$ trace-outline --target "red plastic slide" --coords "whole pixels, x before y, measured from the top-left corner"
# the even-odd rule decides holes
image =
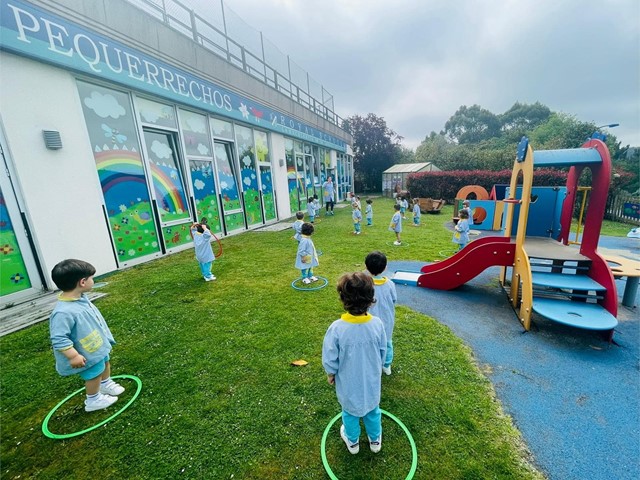
[[[491,266],[513,266],[515,246],[508,237],[484,237],[470,243],[462,250],[445,260],[424,266],[420,271],[424,273],[418,278],[417,285],[421,287],[442,290],[450,290],[464,284]]]

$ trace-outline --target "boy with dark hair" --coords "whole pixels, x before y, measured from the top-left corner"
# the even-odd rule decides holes
[[[292,228],[293,228],[295,233],[293,237],[296,241],[300,242],[301,238],[301,228],[304,222],[303,220],[304,218],[304,214],[302,211],[298,211],[297,213],[296,211],[296,221],[292,224]]]
[[[393,347],[392,338],[395,321],[395,304],[397,301],[397,295],[394,282],[381,275],[387,268],[387,258],[381,251],[373,251],[366,256],[365,263],[367,270],[373,278],[375,297],[375,301],[369,309],[369,313],[381,319],[384,327],[387,340],[386,347],[386,356],[381,371],[387,375],[391,375],[391,364],[393,360]]]
[[[56,369],[60,375],[65,376],[77,373],[85,381],[86,393],[85,408],[87,412],[104,409],[116,402],[118,397],[125,389],[110,378],[111,369],[109,354],[115,341],[104,319],[97,308],[91,303],[86,295],[94,285],[93,277],[96,271],[92,265],[82,260],[68,259],[59,263],[53,268],[51,275],[54,282],[62,292],[50,318],[50,336],[56,361]]]
[[[372,278],[362,271],[343,275],[338,281],[337,290],[344,307],[347,312],[331,324],[324,337],[322,352],[322,360],[329,384],[335,385],[338,400],[342,407],[342,424],[340,434],[350,453],[355,454],[359,453],[360,418],[363,419],[371,451],[375,453],[380,452],[382,439],[381,411],[379,407],[381,392],[381,367],[386,354],[386,337],[382,320],[366,312],[374,301],[374,287]]]

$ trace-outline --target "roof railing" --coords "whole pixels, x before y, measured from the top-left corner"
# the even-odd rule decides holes
[[[127,0],[128,2],[154,17],[175,30],[191,38],[200,45],[273,88],[341,129],[343,119],[334,112],[334,97],[320,84],[311,78],[308,73],[283,53],[271,42],[263,37],[262,33],[247,24],[221,0],[198,5],[200,13],[179,0]]]

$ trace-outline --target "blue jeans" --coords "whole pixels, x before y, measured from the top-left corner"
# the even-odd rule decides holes
[[[313,272],[312,268],[307,268],[309,269],[301,269],[301,275],[303,279],[305,278],[309,278],[313,276]]]
[[[382,432],[381,417],[382,415],[379,406],[377,406],[363,417],[362,417],[365,427],[366,432],[370,440],[374,441],[379,438]],[[343,410],[342,413],[342,419],[345,429],[345,434],[351,443],[356,443],[359,439],[361,430],[360,427],[359,417],[354,416]]]
[[[372,225],[372,218],[367,218],[367,225]]]
[[[384,367],[388,367],[391,365],[393,358],[393,347],[392,340],[388,338],[387,343],[386,355],[384,363]]]
[[[413,221],[414,225],[420,225],[420,217],[413,216]]]
[[[208,262],[206,263],[199,263],[199,264],[203,277],[206,278],[210,277],[212,275],[211,272],[212,262]]]
[[[361,231],[361,226],[359,222],[358,223],[354,223],[354,231],[359,232]]]

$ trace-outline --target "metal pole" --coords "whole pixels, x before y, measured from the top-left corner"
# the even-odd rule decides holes
[[[224,1],[220,0],[221,6],[223,25],[225,38],[226,46],[227,61],[231,63],[231,59],[229,47],[228,31],[227,30],[225,13],[224,8]]]
[[[189,12],[190,13],[190,17],[192,30],[192,34],[193,38],[196,43],[200,43],[198,37],[195,12],[192,8]]]
[[[264,80],[268,85],[267,74],[267,68],[265,55],[264,42],[263,37],[263,33],[264,32],[260,31],[260,35],[262,51],[262,58],[264,73]]]

